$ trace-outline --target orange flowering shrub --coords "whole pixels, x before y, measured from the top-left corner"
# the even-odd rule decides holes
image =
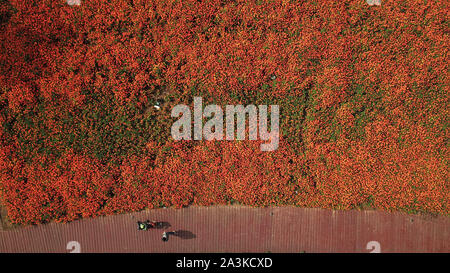
[[[436,1],[383,1],[382,6],[370,6],[360,0],[330,1],[147,1],[141,0],[85,1],[79,6],[68,6],[65,1],[35,0],[1,0],[0,5],[0,193],[12,223],[33,224],[54,220],[61,221],[167,206],[181,207],[193,204],[204,205],[237,203],[254,206],[285,205],[347,209],[368,208],[449,214],[448,125],[448,4]],[[170,137],[171,108],[180,103],[192,105],[193,96],[202,96],[206,104],[280,104],[280,143],[277,151],[261,153],[258,141],[175,141]],[[160,111],[153,107],[157,100],[162,102]]]

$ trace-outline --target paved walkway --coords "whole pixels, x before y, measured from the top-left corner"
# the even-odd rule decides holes
[[[191,207],[183,209],[160,209],[128,214],[91,219],[86,219],[66,224],[54,223],[4,231],[0,231],[0,252],[70,252],[67,248],[70,241],[69,249],[74,249],[79,245],[81,252],[308,252],[369,252],[373,251],[390,252],[450,252],[450,217],[416,216],[375,211],[337,211],[318,209],[307,209],[290,207],[276,208],[252,208],[235,206],[223,207]],[[158,230],[138,231],[136,221],[145,219],[164,221],[171,225],[167,230],[181,230],[180,237],[171,236],[168,242],[162,242],[161,237],[163,229]]]

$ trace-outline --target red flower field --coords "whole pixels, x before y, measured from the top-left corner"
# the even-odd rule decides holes
[[[82,1],[81,6],[68,6],[64,1],[42,0],[0,0],[0,195],[12,224],[32,224],[61,221],[161,207],[236,203],[254,206],[278,206],[287,205],[341,209],[375,209],[449,215],[449,94],[448,89],[449,3],[444,1],[382,1],[382,6],[369,6],[362,0],[326,1],[195,1],[150,1],[138,0]],[[172,124],[171,109],[178,104],[192,105],[193,96],[201,96],[206,104],[276,104],[280,106],[280,145],[275,152],[261,152],[258,141],[174,141],[169,133]],[[153,107],[157,100],[163,101],[159,111]]]

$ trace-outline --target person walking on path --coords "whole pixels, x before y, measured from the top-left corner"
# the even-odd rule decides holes
[[[152,221],[148,220],[144,222],[137,221],[138,225],[138,230],[148,230],[150,228],[154,228],[156,227],[158,223],[156,221]]]
[[[169,238],[169,235],[175,235],[176,237],[176,231],[172,231],[168,232],[164,231],[162,235],[162,241],[167,242]]]

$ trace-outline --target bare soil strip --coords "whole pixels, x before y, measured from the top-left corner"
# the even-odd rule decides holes
[[[69,241],[79,242],[81,252],[257,252],[370,252],[376,250],[383,252],[450,252],[450,218],[442,215],[437,217],[375,211],[337,211],[321,209],[309,209],[289,207],[255,208],[232,206],[215,206],[213,207],[191,207],[183,209],[159,209],[127,214],[82,220],[66,224],[56,223],[0,231],[0,252],[71,252],[67,249]],[[163,228],[139,232],[136,221],[152,220],[164,222]],[[178,231],[178,236],[171,236],[167,242],[162,242],[161,236],[163,231]],[[379,245],[379,250],[373,246]]]

